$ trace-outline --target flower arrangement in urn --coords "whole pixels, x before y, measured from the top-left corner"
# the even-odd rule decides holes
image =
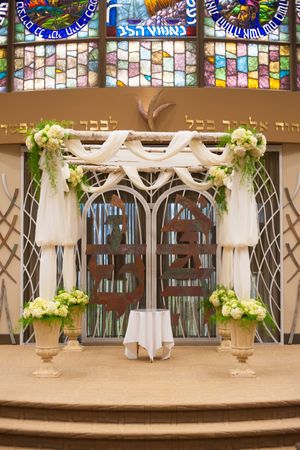
[[[64,333],[68,338],[67,344],[64,348],[65,351],[82,351],[83,347],[79,343],[77,339],[81,334],[82,326],[81,327],[82,320],[82,316],[84,312],[89,301],[88,297],[83,291],[74,288],[69,292],[63,290],[59,291],[57,296],[54,298],[62,305],[67,306],[69,311],[68,320],[64,326]]]
[[[220,286],[210,295],[209,302],[215,307],[216,311],[216,316],[218,329],[218,333],[221,338],[221,344],[218,348],[218,351],[222,352],[226,352],[231,351],[230,330],[230,324],[223,318],[222,313],[222,305],[229,301],[237,298],[235,292],[231,289],[229,289],[224,286]]]
[[[230,327],[231,347],[231,353],[238,358],[238,367],[230,373],[234,376],[245,377],[252,377],[256,375],[246,364],[248,357],[252,355],[254,351],[254,340],[257,322],[265,322],[272,326],[274,322],[267,309],[260,298],[254,299],[239,299],[234,290],[221,286],[217,290],[213,292],[210,298],[210,302],[215,306],[216,310],[217,321]]]
[[[60,331],[63,324],[67,319],[69,311],[68,306],[57,301],[49,301],[39,297],[33,301],[26,304],[22,315],[21,322],[24,326],[32,324],[35,332],[36,348],[36,352],[42,359],[42,365],[33,374],[38,377],[55,377],[59,376],[61,372],[55,368],[52,362],[52,358],[59,352],[59,346],[58,344]]]

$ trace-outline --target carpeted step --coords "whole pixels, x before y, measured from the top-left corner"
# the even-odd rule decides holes
[[[109,449],[118,449],[121,444],[123,449],[143,449],[160,448],[165,450],[174,448],[190,450],[202,448],[220,450],[225,449],[258,448],[291,445],[300,440],[300,417],[277,420],[247,421],[241,421],[218,423],[192,423],[170,424],[165,423],[147,424],[115,424],[79,422],[75,423],[56,421],[46,422],[42,420],[25,420],[6,418],[0,418],[0,443],[6,445],[25,446],[30,447],[34,446],[53,449],[61,448],[73,450],[78,448]]]
[[[215,422],[213,423],[258,420],[269,420],[293,418],[300,417],[300,401],[270,402],[218,405],[175,405],[163,405],[159,406],[145,405],[130,406],[126,405],[121,406],[111,405],[97,405],[59,404],[27,402],[6,401],[0,400],[0,417],[31,420],[74,422],[105,423],[141,423],[145,424],[160,423],[196,423]]]

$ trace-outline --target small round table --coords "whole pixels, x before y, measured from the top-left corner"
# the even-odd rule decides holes
[[[136,310],[132,310],[130,313],[126,334],[123,343],[125,347],[125,354],[128,359],[138,359],[138,347],[141,346],[147,350],[151,363],[161,347],[163,349],[162,358],[164,360],[170,358],[171,350],[174,345],[174,341],[172,331],[170,315],[170,311],[165,309],[140,309]]]

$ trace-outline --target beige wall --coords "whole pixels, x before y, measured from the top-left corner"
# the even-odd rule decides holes
[[[194,129],[208,131],[223,131],[229,128],[235,128],[238,123],[247,123],[265,133],[269,143],[300,143],[300,116],[299,112],[300,92],[294,92],[241,89],[195,88],[167,88],[162,90],[151,88],[108,88],[104,89],[72,89],[48,91],[24,92],[14,92],[0,95],[0,143],[14,143],[23,141],[25,137],[16,132],[20,129],[26,132],[26,127],[42,118],[46,119],[69,120],[74,121],[76,128],[85,129],[111,129],[117,124],[118,129],[131,129],[140,130],[147,129],[147,124],[140,114],[137,106],[140,100],[146,111],[151,100],[160,93],[153,108],[171,102],[173,106],[161,112],[156,122],[157,130],[172,131],[180,129]]]
[[[294,262],[290,256],[284,260],[283,272],[284,276],[284,289],[283,293],[284,303],[284,327],[285,333],[290,333],[296,302],[298,286],[300,279],[300,272],[290,281],[288,281],[297,270]],[[283,145],[283,188],[288,188],[291,195],[294,193],[300,173],[300,145]],[[293,248],[296,243],[296,238],[291,230],[283,234],[283,244],[284,248],[283,253],[283,257],[287,256],[288,251],[285,244],[288,244]],[[296,219],[296,215],[290,206],[286,206],[283,210],[283,229],[285,230],[289,227],[287,217],[289,215],[293,223]],[[300,213],[300,187],[297,194],[297,195],[293,201],[298,213]],[[294,250],[294,258],[300,265],[300,245]],[[296,333],[300,333],[300,310],[299,308]],[[295,227],[295,229],[300,241],[300,224],[299,220]],[[287,198],[284,191],[282,196],[284,205],[287,203]]]
[[[16,145],[2,145],[0,148],[0,177],[5,174],[7,186],[12,196],[16,188],[19,189],[19,193],[16,204],[21,205],[21,195],[20,190],[21,182],[21,169],[20,146]],[[20,291],[20,264],[18,260],[14,258],[7,269],[11,277],[17,282],[15,284],[6,273],[0,276],[0,284],[4,279],[7,289],[7,295],[10,315],[12,320],[12,324],[14,328],[14,332],[17,332],[19,315]],[[1,178],[0,181],[0,211],[4,215],[10,203],[10,201],[5,193]],[[14,230],[7,242],[11,249],[14,245],[18,245],[17,256],[20,257],[20,236]],[[14,206],[7,218],[10,225],[17,214],[16,230],[20,230],[20,224],[19,209]],[[2,240],[0,237],[0,262],[4,266],[10,254],[9,250],[1,245]],[[0,334],[8,334],[8,329],[4,306],[0,323]],[[0,220],[0,233],[2,237],[6,236],[9,226],[3,220],[1,224],[1,215]]]

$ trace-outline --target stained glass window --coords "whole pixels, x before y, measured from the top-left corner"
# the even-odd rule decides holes
[[[14,89],[18,91],[24,90],[78,88],[95,87],[98,85],[99,73],[99,12],[97,11],[87,25],[77,33],[70,36],[65,40],[46,40],[31,33],[25,28],[18,18],[17,13],[15,16],[15,24],[14,39],[16,44],[26,43],[26,45],[16,45],[14,51]]]
[[[296,16],[296,41],[300,43],[300,18],[298,14]]]
[[[7,75],[7,52],[6,48],[1,48],[0,46],[0,92],[4,92],[6,91]]]
[[[0,92],[6,92],[7,88],[7,49],[8,27],[8,21],[6,9],[3,10],[4,16],[0,16]]]
[[[76,39],[83,39],[94,38],[99,36],[99,12],[97,11],[93,17],[87,25],[82,30],[68,38],[73,40]],[[33,42],[46,42],[43,38],[36,36],[28,31],[23,25],[16,14],[15,25],[15,42],[24,42],[28,43]]]
[[[300,90],[300,47],[298,47],[297,50],[297,89]]]
[[[234,39],[234,37],[218,26],[212,18],[208,13],[205,8],[204,17],[204,31],[205,37],[212,38],[224,39],[225,38]],[[282,24],[276,29],[266,36],[259,39],[261,41],[270,41],[274,42],[276,41],[285,42],[289,42],[289,30],[288,17],[285,17]]]
[[[197,81],[196,70],[196,46],[194,42],[184,41],[108,41],[107,48],[106,85],[111,87],[120,86],[152,86],[156,87],[165,86],[195,86]]]
[[[16,47],[15,51],[14,70],[14,90],[51,89],[85,87],[92,87],[97,86],[98,80],[98,50],[97,43],[91,42],[78,42],[74,43],[69,43],[38,45]]]
[[[206,87],[247,88],[283,90],[300,88],[300,19],[296,14],[296,22],[290,26],[295,15],[288,15],[280,26],[264,38],[243,41],[228,34],[215,23],[202,4],[194,0],[106,0],[106,6],[101,6],[83,30],[63,40],[46,40],[35,36],[26,29],[15,14],[15,24],[12,39],[14,39],[14,57],[13,68],[8,62],[8,19],[0,27],[0,92],[7,91],[7,84],[17,90],[80,88],[101,86],[112,87],[176,87],[185,86],[194,87],[200,84]],[[204,23],[203,35],[197,35],[197,18],[202,15]],[[291,65],[297,71],[295,85],[295,77],[290,75]],[[59,0],[63,4],[69,6],[72,2],[68,0]],[[295,35],[291,35],[290,28],[296,31]],[[264,8],[270,5],[264,2]],[[100,13],[106,15],[100,18]]]
[[[249,88],[272,89],[289,89],[289,46],[285,45],[273,45],[248,43],[222,42],[207,42],[205,45],[205,78],[207,86]]]
[[[8,26],[8,20],[9,19],[5,18],[3,24],[1,25],[0,23],[0,45],[2,45],[7,44]]]
[[[181,38],[185,36],[196,36],[196,19],[197,15],[196,0],[161,0],[157,1],[145,0],[107,0],[107,35],[113,37],[131,38],[135,37],[140,38],[150,37],[169,38]]]
[[[285,90],[290,89],[290,48],[289,44],[290,40],[288,17],[285,18],[282,24],[268,35],[252,42],[245,42],[239,41],[219,27],[209,15],[205,8],[204,26],[205,46],[205,60],[204,75],[205,85],[209,87],[230,87],[264,89],[281,89]]]

